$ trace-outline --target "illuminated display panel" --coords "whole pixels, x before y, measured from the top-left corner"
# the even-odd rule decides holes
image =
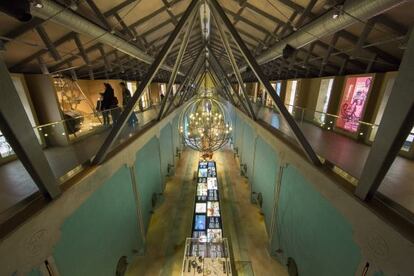
[[[206,203],[196,203],[195,210],[196,213],[206,213],[207,207]]]
[[[206,216],[204,215],[195,215],[195,220],[194,229],[197,230],[205,230],[206,228]]]
[[[206,167],[205,169],[199,169],[199,173],[198,176],[201,177],[207,177],[208,173],[207,175],[208,171]]]
[[[197,190],[197,195],[200,196],[207,196],[207,183],[198,183]]]
[[[207,178],[207,186],[209,190],[216,190],[218,189],[217,180],[216,178]]]
[[[340,128],[348,132],[354,133],[358,131],[359,122],[362,118],[372,83],[373,77],[371,76],[361,76],[359,77],[348,77],[346,81],[344,92],[341,100],[340,107],[338,114],[339,117],[336,122],[336,127]]]
[[[207,216],[212,217],[219,217],[220,215],[219,202],[213,202],[209,201],[208,203],[207,201]]]
[[[222,237],[222,230],[220,229],[208,229],[207,232],[207,240],[210,241],[220,240]]]

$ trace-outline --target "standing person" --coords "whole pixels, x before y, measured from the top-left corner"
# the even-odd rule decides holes
[[[99,93],[102,97],[100,107],[100,111],[102,111],[103,118],[104,122],[104,125],[109,125],[110,123],[109,115],[110,111],[110,110],[114,96],[114,92],[112,88],[109,83],[104,83],[104,87],[105,89],[103,93]]]
[[[120,85],[122,92],[122,98],[123,96],[122,103],[124,109],[131,99],[131,93],[124,82],[121,82]],[[138,121],[134,111],[133,111],[131,115],[128,120],[128,124],[131,126],[133,126]]]
[[[121,112],[121,108],[118,105],[119,102],[117,97],[113,94],[111,101],[110,109],[112,118],[112,123],[115,124],[120,116]],[[113,92],[113,87],[108,84],[111,88]]]

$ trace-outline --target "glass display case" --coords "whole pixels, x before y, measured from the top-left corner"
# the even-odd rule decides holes
[[[63,120],[68,139],[73,139],[91,132],[97,128],[103,125],[102,119],[96,109],[95,105],[91,101],[85,94],[77,82],[70,79],[59,77],[54,77],[53,82],[56,91],[58,100],[63,117]]]
[[[219,186],[217,176],[216,163],[213,161],[200,161],[198,165],[196,194],[195,198],[194,215],[192,237],[209,242],[222,238],[222,225],[219,196]]]

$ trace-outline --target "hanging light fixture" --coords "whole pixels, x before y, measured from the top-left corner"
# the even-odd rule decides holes
[[[179,130],[184,144],[195,150],[202,152],[204,156],[211,156],[213,152],[221,148],[227,144],[230,138],[232,129],[230,117],[229,116],[224,105],[215,97],[213,91],[210,89],[206,89],[200,93],[199,96],[187,104],[184,108],[179,121]]]

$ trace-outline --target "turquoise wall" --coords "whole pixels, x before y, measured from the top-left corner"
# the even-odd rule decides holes
[[[170,124],[167,124],[160,132],[160,136],[159,140],[161,151],[160,150],[161,158],[161,163],[162,181],[164,184],[165,177],[167,176],[168,172],[168,164],[174,164],[173,145],[172,132],[172,128]]]
[[[152,137],[136,154],[136,160],[133,168],[122,167],[108,180],[104,183],[72,214],[65,220],[61,228],[61,236],[53,251],[53,255],[58,270],[62,276],[95,276],[114,276],[119,258],[126,256],[130,259],[132,255],[143,251],[144,246],[137,214],[137,207],[141,209],[144,230],[147,231],[153,209],[152,204],[153,194],[158,194],[162,192],[163,177],[167,174],[168,163],[175,164],[175,147],[180,147],[178,133],[178,115],[173,119],[173,126],[168,124],[160,130],[160,138]],[[39,268],[35,268],[26,275],[34,276],[41,275]],[[137,197],[139,197],[139,206],[137,206]],[[136,181],[131,178],[135,175]]]
[[[107,181],[63,223],[61,230],[61,236],[59,241],[55,246],[53,255],[55,259],[56,264],[61,275],[75,276],[89,276],[93,275],[102,276],[108,275],[109,276],[115,275],[116,268],[119,258],[124,255],[129,257],[133,254],[133,250],[139,250],[142,246],[142,241],[139,236],[138,223],[136,212],[136,205],[134,197],[130,172],[128,168],[123,167]]]
[[[299,268],[299,275],[304,276],[328,276],[355,275],[361,260],[361,254],[360,249],[353,240],[352,231],[352,226],[340,212],[325,198],[316,190],[315,186],[302,175],[298,169],[291,165],[284,169],[281,179],[281,186],[276,214],[273,218],[273,207],[275,203],[275,188],[281,164],[276,151],[259,135],[254,142],[255,132],[238,114],[234,121],[234,133],[236,144],[239,148],[240,159],[245,163],[255,161],[252,165],[253,170],[248,172],[252,192],[262,193],[263,199],[262,209],[267,230],[269,234],[272,220],[276,219],[276,229],[271,239],[270,252],[278,257],[282,264],[286,264],[288,257],[294,258]],[[282,249],[282,254],[276,254],[276,249]]]
[[[179,115],[178,115],[173,119],[172,124],[172,132],[173,144],[174,154],[175,156],[176,149],[179,148],[179,149],[181,148],[180,139],[180,134],[178,128],[179,130]]]
[[[235,120],[234,134],[235,140],[235,146],[239,148],[239,152],[240,156],[242,155],[243,131],[245,124],[242,119],[238,116],[237,116]]]
[[[162,181],[160,163],[159,140],[154,136],[148,143],[137,152],[135,166],[137,181],[138,190],[140,195],[141,208],[142,212],[144,226],[146,230],[148,227],[152,209],[152,198],[154,193],[161,193],[162,189]]]
[[[255,133],[251,127],[249,125],[245,124],[243,128],[243,134],[241,152],[243,153],[241,156],[242,163],[246,164],[247,166],[247,176],[252,179],[253,173],[254,154],[255,142]]]
[[[39,271],[41,270],[35,269],[33,270],[26,275],[29,276],[43,276],[41,272]]]
[[[255,147],[256,147],[255,155],[254,170],[254,174],[252,177],[250,182],[252,187],[252,191],[258,193],[262,193],[263,199],[262,210],[264,214],[266,228],[269,234],[269,232],[272,219],[272,213],[274,202],[274,189],[276,181],[277,174],[279,169],[279,162],[276,154],[272,148],[260,137],[258,137]]]
[[[331,276],[329,275],[344,276],[355,275],[358,266],[361,260],[361,254],[360,250],[353,240],[352,227],[345,217],[334,208],[295,167],[289,165],[283,172],[277,215],[277,225],[278,233],[274,240],[274,245],[273,249],[281,248],[284,252],[284,258],[293,257],[298,265],[299,271],[299,275],[310,275]]]

